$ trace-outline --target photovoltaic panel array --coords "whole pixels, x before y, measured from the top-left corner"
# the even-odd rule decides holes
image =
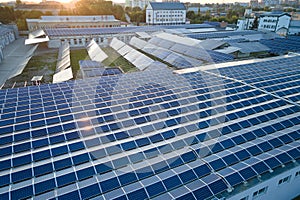
[[[168,49],[175,52],[200,60],[204,60],[204,61],[217,63],[222,62],[230,61],[234,59],[234,57],[230,55],[225,54],[215,51],[204,48],[205,46],[206,48],[206,42],[203,48],[200,43],[196,44],[193,46],[187,45],[182,43],[185,43],[186,43],[184,37],[181,42],[181,43],[178,43],[177,40],[171,41],[169,40],[156,37],[153,37],[153,38],[149,40],[149,43],[156,45],[163,48]],[[214,42],[213,46],[216,45],[216,46],[224,44],[223,42]],[[194,65],[193,67],[197,66],[198,65]]]
[[[63,42],[60,47],[59,49],[57,63],[56,68],[56,72],[59,72],[64,70],[69,67],[70,67],[71,63],[70,58],[70,47],[68,42]]]
[[[151,65],[153,67],[154,62],[157,63],[158,61],[155,62],[155,61],[144,54],[140,52],[128,45],[114,37],[110,44],[110,46],[114,49],[122,56],[131,63],[139,69],[142,70],[144,70]],[[137,44],[140,39],[134,37],[133,42],[131,42],[131,44],[135,44],[138,46],[139,46],[144,43]]]
[[[111,47],[115,50],[117,51],[122,48],[122,47],[126,45],[125,43],[121,41],[116,38],[113,38],[110,43],[110,47]]]
[[[59,47],[58,57],[55,74],[53,76],[53,83],[56,83],[65,81],[69,80],[73,78],[72,67],[71,69],[70,51],[70,47],[68,42],[62,42],[60,48]]]
[[[186,36],[195,39],[203,39],[220,38],[224,38],[232,36],[240,36],[256,34],[261,33],[263,34],[263,32],[261,32],[253,30],[245,30],[243,31],[222,31],[214,32],[204,33],[200,33],[186,34]]]
[[[262,52],[266,52],[270,51],[270,48],[264,45],[259,42],[239,42],[241,43],[235,42],[230,42],[230,44],[232,47],[236,47],[240,49],[238,50],[243,53],[251,53]]]
[[[91,35],[112,34],[128,33],[145,32],[150,33],[148,32],[153,32],[162,31],[165,29],[176,29],[180,28],[189,29],[197,29],[213,27],[213,26],[206,24],[188,24],[184,25],[180,25],[158,26],[144,26],[128,27],[124,27],[102,28],[49,28],[51,29],[46,28],[45,30],[46,34],[50,37],[70,36]]]
[[[81,75],[81,78],[88,78],[104,76],[121,74],[122,72],[119,68],[115,67],[104,67],[102,63],[96,61],[86,60],[80,60],[79,63]]]
[[[80,69],[85,69],[94,68],[98,68],[103,67],[103,64],[100,62],[95,61],[91,60],[80,60],[79,63]]]
[[[232,67],[224,68],[217,71],[222,75],[240,80],[246,83],[262,89],[273,94],[281,97],[296,103],[300,103],[300,96],[299,92],[300,86],[300,82],[297,81],[300,76],[299,65],[300,64],[296,62],[299,61],[299,56],[295,56],[288,59],[277,59],[264,62],[257,64],[248,64],[237,67]]]
[[[131,45],[137,48],[137,49],[141,49],[147,45],[148,43],[146,41],[139,39],[136,37],[132,37],[129,43]]]
[[[260,43],[270,48],[270,53],[276,54],[277,55],[281,55],[285,54],[289,52],[300,52],[300,37],[298,36],[290,36],[287,38],[277,38],[270,40],[260,40]]]
[[[184,55],[181,55],[168,49],[156,46],[155,45],[154,43],[148,43],[146,44],[143,40],[136,38],[132,38],[130,42],[130,44],[137,48],[138,49],[140,49],[144,52],[152,55],[166,62],[175,67],[180,69],[184,68],[188,68],[198,66],[202,63],[202,61],[194,59],[195,58],[188,57]],[[143,46],[139,44],[144,44],[144,46]],[[151,40],[154,39],[153,37]]]
[[[141,50],[147,53],[155,56],[162,60],[163,60],[180,69],[185,68],[189,68],[199,66],[201,65],[203,61],[214,63],[224,62],[229,61],[234,59],[234,57],[226,54],[211,50],[206,50],[198,46],[190,46],[179,43],[173,42],[169,40],[163,39],[157,37],[153,37],[148,41],[148,45],[146,45],[145,41],[141,41],[137,38],[132,38],[130,43],[137,48],[141,48]],[[139,42],[144,45],[139,45]],[[175,61],[176,58],[176,63]]]
[[[275,81],[280,77],[285,77],[289,73],[294,72],[294,83],[300,80],[296,75],[299,69],[300,56],[272,60],[227,68],[219,68],[220,74],[215,71],[199,71],[191,73],[177,74],[168,69],[147,70],[140,72],[65,82],[61,83],[4,90],[0,91],[0,199],[88,199],[92,198],[107,199],[162,199],[196,199],[219,198],[229,191],[236,192],[231,188],[246,187],[243,183],[265,176],[269,177],[278,170],[283,171],[285,166],[299,166],[300,150],[300,107],[277,94],[270,93],[260,85],[255,85],[251,77],[255,75],[257,80]],[[277,88],[287,83],[286,78],[272,86]],[[256,74],[246,73],[256,67]],[[235,74],[240,70],[241,76]]]
[[[91,40],[87,46],[86,47],[88,53],[90,58],[95,61],[99,62],[103,62],[107,57],[108,59],[108,56],[106,54],[94,40]]]

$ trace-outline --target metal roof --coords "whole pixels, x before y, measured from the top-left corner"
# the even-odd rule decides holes
[[[230,43],[231,46],[236,47],[241,49],[239,51],[243,53],[248,53],[263,52],[267,52],[271,49],[269,48],[268,47],[264,45],[259,42],[242,42],[238,43],[234,42],[235,43]]]
[[[183,3],[175,2],[149,2],[149,4],[152,8],[154,10],[186,10],[186,8],[184,4]]]
[[[112,34],[125,33],[146,32],[152,32],[161,31],[165,29],[174,29],[183,28],[187,29],[204,28],[208,28],[213,26],[206,24],[188,24],[186,25],[169,25],[162,26],[164,25],[152,26],[139,26],[123,27],[101,28],[51,28],[46,28],[45,30],[46,34],[50,37],[61,36],[68,36],[87,35],[91,35]]]
[[[273,177],[276,170],[284,170],[286,165],[298,166],[300,162],[300,100],[299,91],[300,85],[299,66],[300,56],[265,60],[210,70],[199,70],[178,74],[166,68],[112,76],[105,76],[61,83],[2,90],[0,90],[0,195],[1,199],[25,199],[29,198],[50,199],[88,199],[92,198],[107,199],[162,199],[205,199],[220,198],[229,191],[238,192],[237,187],[243,185],[244,190],[256,183],[257,178],[265,176]]]

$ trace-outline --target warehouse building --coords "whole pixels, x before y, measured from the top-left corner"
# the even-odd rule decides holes
[[[41,19],[26,19],[27,25],[30,32],[41,29],[52,28],[94,28],[115,27],[120,27],[122,23],[118,20],[112,15],[101,15],[99,16],[41,16]]]

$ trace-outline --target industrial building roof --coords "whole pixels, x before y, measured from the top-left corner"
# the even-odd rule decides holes
[[[45,29],[46,34],[50,37],[64,36],[89,35],[114,34],[123,33],[149,32],[162,31],[162,30],[167,29],[176,29],[180,28],[191,29],[197,29],[213,27],[213,26],[206,24],[188,24],[186,25],[169,25],[147,26],[141,26],[123,27],[101,28],[57,28]]]
[[[274,59],[265,59],[254,62],[232,65],[201,68],[179,73],[175,73],[167,68],[152,69],[134,73],[98,77],[60,83],[3,90],[0,90],[0,199],[24,199],[28,198],[53,199],[89,199],[95,197],[99,199],[162,199],[204,199],[222,196],[245,182],[270,173],[289,164],[299,166],[300,150],[300,93],[299,56],[288,56]]]
[[[184,4],[179,2],[149,2],[148,6],[149,4],[153,10],[186,10],[186,8]]]

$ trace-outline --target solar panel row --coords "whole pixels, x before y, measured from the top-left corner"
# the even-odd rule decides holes
[[[291,37],[287,38],[277,38],[270,40],[260,40],[260,44],[261,43],[267,46],[271,49],[269,52],[278,55],[282,55],[287,53],[291,51],[294,52],[299,52],[300,46],[300,41],[299,37]]]
[[[137,42],[141,40],[133,37],[129,43],[145,52],[155,56],[165,61],[178,68],[188,68],[195,67],[201,65],[202,60],[209,62],[217,63],[222,62],[233,60],[233,56],[211,50],[206,50],[198,46],[190,46],[174,42],[156,37],[152,37],[146,45],[145,41],[140,41],[144,45],[139,45]]]
[[[184,28],[188,29],[199,28],[203,28],[212,27],[211,25],[205,24],[191,24],[189,25],[181,25],[161,26],[146,26],[128,27],[124,27],[104,28],[57,28],[45,29],[46,34],[50,37],[63,36],[71,36],[88,35],[92,35],[111,34],[129,33],[142,32],[153,32],[160,31],[166,29],[171,29]]]
[[[208,50],[201,47],[201,42],[199,45],[195,46],[190,46],[182,44],[159,38],[152,38],[149,42],[149,43],[154,44],[160,47],[171,50],[184,55],[189,56],[193,58],[203,60],[209,62],[213,62],[217,63],[222,62],[233,60],[233,56],[217,52],[212,50]],[[196,66],[198,65],[193,65]]]
[[[204,33],[200,33],[186,34],[186,36],[192,38],[197,39],[201,39],[218,38],[224,38],[232,36],[238,36],[249,35],[261,33],[262,35],[263,33],[264,32],[260,32],[252,30],[246,30],[242,31],[223,31]]]
[[[135,66],[139,69],[141,70],[145,70],[147,68],[151,65],[153,68],[153,65],[158,62],[156,62],[152,59],[140,52],[136,50],[130,46],[115,38],[114,37],[110,44],[111,47],[115,49],[118,53]],[[140,40],[136,38],[135,38],[135,40]]]
[[[104,52],[94,40],[91,40],[89,44],[87,44],[86,48],[90,58],[92,58],[90,59],[101,63],[102,62],[108,57],[105,52]]]
[[[71,67],[70,51],[70,47],[68,42],[62,42],[60,48],[59,47],[58,57],[55,74],[53,76],[53,83],[56,83],[65,81],[69,80],[73,78],[73,75]]]
[[[164,68],[114,76],[106,76],[98,78],[16,89],[0,90],[0,199],[20,199],[33,197],[47,199],[91,198],[97,196],[103,199],[121,198],[128,199],[164,198],[181,199],[201,199],[210,198],[251,179],[294,161],[300,161],[300,125],[299,106],[290,103],[284,99],[271,95],[260,86],[254,83],[281,79],[278,77],[288,77],[292,72],[297,75],[300,57],[296,56],[232,67],[217,69],[224,78],[214,75],[215,71],[178,74]],[[278,81],[273,88],[284,85],[287,81]],[[233,79],[244,81],[247,85]],[[297,91],[298,87],[292,86]],[[295,76],[294,81],[299,79]]]
[[[62,43],[59,49],[57,62],[56,69],[56,73],[64,70],[70,66],[71,65],[70,56],[70,47],[68,43],[67,42],[63,42],[65,43]]]

